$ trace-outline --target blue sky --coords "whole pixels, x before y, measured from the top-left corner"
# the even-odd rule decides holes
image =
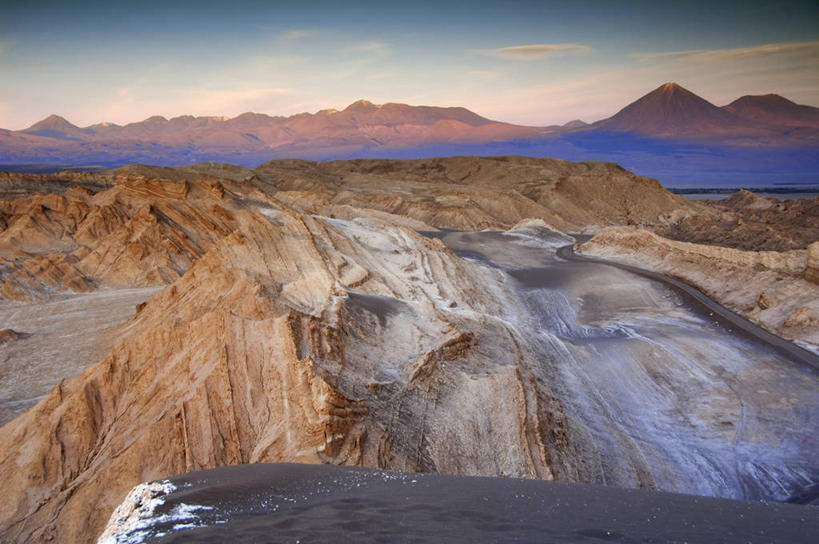
[[[0,126],[19,130],[54,112],[81,126],[103,121],[128,123],[154,115],[235,115],[247,111],[284,115],[327,108],[341,109],[355,100],[466,107],[493,119],[529,125],[561,124],[576,118],[593,121],[604,117],[668,80],[677,82],[720,106],[742,95],[775,92],[801,103],[819,105],[819,2],[711,2],[613,1],[591,2],[483,2],[453,1],[383,2],[168,1],[0,2]]]

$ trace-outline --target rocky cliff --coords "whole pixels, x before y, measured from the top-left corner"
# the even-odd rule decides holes
[[[108,514],[135,483],[181,472],[230,464],[267,461],[342,463],[420,471],[573,479],[581,469],[567,440],[564,411],[546,384],[533,378],[531,349],[498,316],[512,312],[517,300],[486,272],[459,259],[439,241],[427,239],[406,228],[371,219],[347,221],[314,218],[272,204],[244,201],[245,206],[229,216],[236,229],[211,245],[180,277],[140,308],[112,352],[77,379],[63,381],[35,407],[0,430],[0,467],[7,499],[0,508],[0,531],[8,541],[49,540],[80,542],[91,540],[101,529]],[[167,203],[182,195],[180,186],[171,186]],[[160,191],[150,184],[140,194]]]
[[[782,336],[819,345],[819,287],[813,280],[815,273],[815,250],[794,250],[781,252],[771,251],[750,251],[670,240],[644,230],[620,227],[609,227],[578,248],[584,254],[603,257],[646,268],[682,279],[701,289],[712,298]]]

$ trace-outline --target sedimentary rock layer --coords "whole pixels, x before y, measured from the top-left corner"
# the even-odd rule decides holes
[[[579,247],[581,253],[617,260],[680,278],[698,287],[713,298],[752,320],[759,322],[779,335],[819,345],[819,286],[812,280],[815,267],[807,250],[775,251],[749,251],[669,240],[647,231],[622,227],[605,228],[596,236]]]
[[[0,531],[8,540],[49,539],[80,542],[91,539],[129,488],[139,482],[191,470],[246,462],[281,461],[340,463],[446,473],[577,479],[577,458],[566,438],[565,414],[548,385],[534,379],[531,349],[497,316],[505,315],[517,301],[489,276],[453,255],[440,241],[427,239],[406,228],[367,220],[354,222],[316,219],[286,210],[238,213],[242,228],[220,240],[183,275],[144,305],[128,326],[128,334],[104,359],[75,380],[61,382],[41,403],[0,430],[0,467],[8,500],[0,508]]]

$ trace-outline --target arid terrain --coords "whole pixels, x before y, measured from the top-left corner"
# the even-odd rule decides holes
[[[785,500],[818,482],[819,369],[794,362],[755,336],[739,334],[663,283],[600,264],[566,261],[556,250],[575,243],[578,251],[679,277],[770,330],[815,350],[819,294],[816,201],[779,203],[742,193],[719,204],[690,201],[612,163],[510,157],[315,162],[279,159],[252,169],[213,162],[175,168],[135,165],[96,173],[0,174],[0,442],[0,540],[9,541],[93,542],[133,485],[197,470],[244,463],[277,462],[322,463],[458,475],[502,476],[596,483],[731,498]]]

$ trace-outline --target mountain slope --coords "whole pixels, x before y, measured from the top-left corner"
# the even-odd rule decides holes
[[[714,105],[675,83],[666,83],[621,110],[614,116],[594,124],[596,128],[616,131],[633,132],[661,137],[701,136],[716,133],[728,133],[747,128],[743,122],[732,114]]]
[[[810,126],[819,129],[819,108],[803,105],[799,105],[781,96],[774,94],[752,96],[747,95],[740,98],[723,107],[724,110],[732,113],[737,116],[752,121],[787,126]]]
[[[59,115],[50,115],[50,116],[34,124],[21,132],[45,137],[61,139],[84,139],[89,136],[88,131],[82,129],[74,125]]]
[[[549,131],[540,128],[519,126],[489,120],[464,108],[420,106],[392,103],[378,105],[360,99],[343,110],[322,110],[313,114],[303,113],[287,117],[276,117],[255,113],[245,113],[234,118],[181,116],[169,119],[159,116],[121,126],[104,122],[81,129],[54,114],[23,131],[4,131],[0,140],[0,163],[100,162],[109,163],[145,162],[174,165],[215,159],[246,157],[242,162],[249,164],[280,157],[324,158],[354,155],[371,150],[391,151],[440,144],[479,144],[535,137]]]
[[[291,158],[322,160],[361,158],[417,158],[459,155],[519,155],[616,162],[629,169],[670,182],[769,183],[776,181],[817,181],[819,129],[815,107],[799,106],[779,96],[744,97],[721,109],[675,83],[667,83],[629,105],[610,118],[589,125],[575,120],[563,126],[531,127],[493,121],[463,108],[420,106],[392,103],[377,105],[362,99],[341,110],[328,109],[286,117],[247,112],[234,118],[181,116],[169,119],[159,116],[121,126],[103,122],[82,129],[54,115],[23,131],[0,131],[0,164],[59,164],[119,166],[135,162],[173,166],[207,161],[228,162],[253,167],[272,159]]]

